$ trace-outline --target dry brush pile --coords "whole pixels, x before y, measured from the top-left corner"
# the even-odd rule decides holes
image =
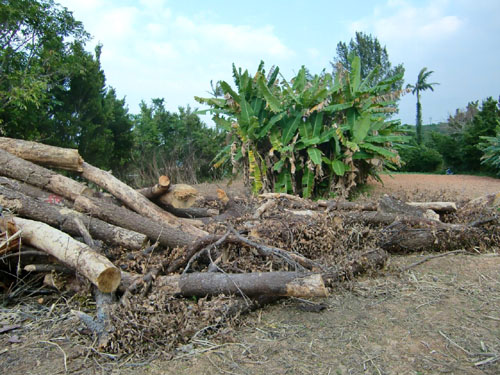
[[[224,332],[222,328],[241,314],[281,298],[292,297],[326,297],[330,288],[361,273],[383,267],[390,253],[399,252],[464,250],[474,252],[497,250],[500,237],[498,222],[499,194],[457,205],[452,202],[405,202],[386,196],[378,202],[350,202],[342,200],[313,201],[282,193],[267,193],[255,198],[228,197],[222,189],[213,197],[198,197],[195,189],[186,185],[172,185],[166,176],[160,177],[157,185],[136,191],[105,172],[84,162],[75,150],[60,149],[31,142],[0,138],[0,204],[3,208],[0,224],[0,254],[4,295],[9,296],[27,276],[37,280],[55,293],[77,293],[95,298],[95,309],[84,302],[72,311],[101,350],[117,354],[163,352],[170,356],[176,347],[202,334]],[[58,169],[71,170],[78,178],[72,179],[39,164]],[[98,187],[106,193],[90,189],[89,185]]]

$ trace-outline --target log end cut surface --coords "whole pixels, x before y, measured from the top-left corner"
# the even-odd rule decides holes
[[[121,271],[117,268],[108,268],[100,274],[97,280],[97,286],[100,291],[104,293],[111,293],[115,291],[118,287],[121,281]]]

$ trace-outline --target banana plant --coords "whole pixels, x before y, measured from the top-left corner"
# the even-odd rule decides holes
[[[369,85],[371,75],[361,81],[361,68],[359,56],[351,55],[351,72],[339,69],[335,77],[328,73],[311,76],[303,65],[295,77],[288,81],[280,74],[278,67],[273,67],[267,75],[262,61],[254,76],[233,66],[234,88],[226,82],[219,82],[224,94],[224,99],[194,97],[197,101],[210,107],[202,112],[211,112],[216,124],[227,131],[231,138],[228,144],[215,158],[215,167],[231,161],[234,172],[242,168],[254,192],[273,191],[299,194],[305,197],[326,195],[333,192],[347,195],[355,184],[364,183],[369,175],[377,177],[379,172],[388,168],[398,168],[399,158],[395,148],[409,139],[401,134],[399,121],[389,120],[388,114],[395,111],[395,102],[403,92],[391,92],[391,85],[403,77],[395,76],[374,86]]]

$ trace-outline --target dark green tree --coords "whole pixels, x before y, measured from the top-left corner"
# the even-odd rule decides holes
[[[73,18],[72,13],[49,0],[26,1],[22,0],[14,1],[0,1],[0,15],[4,29],[0,34],[0,40],[5,47],[1,52],[0,89],[0,122],[4,135],[11,137],[35,140],[58,146],[78,148],[85,160],[102,168],[117,168],[123,166],[129,156],[132,143],[131,127],[132,123],[127,113],[124,100],[118,100],[115,91],[106,87],[104,74],[100,65],[101,45],[96,48],[95,55],[84,49],[88,36],[81,24]]]
[[[433,72],[434,71],[427,71],[427,67],[423,67],[419,73],[415,85],[409,84],[407,87],[412,90],[412,93],[416,95],[417,99],[416,110],[416,136],[418,145],[422,144],[422,111],[420,99],[421,99],[421,92],[429,89],[434,92],[434,85],[438,85],[440,83],[431,83],[427,82],[428,79]]]
[[[486,168],[481,165],[481,158],[484,154],[479,145],[482,141],[481,137],[494,137],[496,134],[496,129],[500,123],[500,113],[499,102],[491,97],[490,97],[483,101],[480,109],[473,119],[470,125],[466,127],[463,136],[463,140],[462,151],[464,163],[464,168],[469,171],[476,171],[483,170]]]
[[[361,79],[364,79],[370,75],[368,82],[369,86],[373,86],[384,80],[399,74],[404,74],[405,70],[403,64],[399,64],[393,67],[390,61],[386,47],[381,45],[377,38],[362,32],[356,32],[354,38],[347,44],[343,42],[338,42],[336,50],[337,54],[334,58],[334,62],[331,63],[335,73],[337,73],[339,63],[348,70],[351,70],[349,55],[354,54],[360,57],[361,63]],[[392,89],[401,89],[403,84],[402,78],[392,85]]]
[[[6,112],[18,109],[26,110],[29,105],[33,105],[38,108],[48,101],[48,92],[51,86],[57,81],[57,76],[67,67],[62,63],[69,47],[73,43],[83,43],[89,38],[80,22],[76,21],[68,10],[55,4],[53,0],[1,0],[0,5],[0,120],[4,117]]]
[[[134,181],[130,182],[136,185],[144,185],[154,183],[160,174],[166,174],[175,181],[180,182],[195,183],[206,179],[216,172],[211,169],[212,161],[218,152],[223,146],[224,134],[216,129],[207,127],[189,107],[179,107],[177,112],[166,111],[164,99],[152,99],[150,106],[142,101],[140,105],[140,113],[134,116],[134,136],[135,144],[133,157],[134,161]]]

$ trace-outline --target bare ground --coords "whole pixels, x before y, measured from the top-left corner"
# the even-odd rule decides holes
[[[138,363],[132,358],[115,362],[104,354],[96,355],[86,340],[75,334],[76,321],[69,312],[72,301],[26,301],[25,305],[15,311],[0,308],[0,325],[16,323],[21,328],[0,335],[0,373],[27,374],[83,373],[164,374],[463,374],[500,374],[500,258],[497,254],[469,255],[458,254],[433,259],[402,273],[400,269],[430,254],[420,254],[411,256],[393,257],[384,272],[375,277],[366,277],[334,290],[328,299],[311,302],[324,304],[326,309],[318,313],[306,311],[311,301],[288,300],[255,312],[246,317],[238,328],[213,338],[196,340],[181,348],[173,359],[158,357],[145,363]],[[418,175],[383,176],[385,186],[374,183],[368,194],[375,196],[385,193],[414,196],[439,194],[464,199],[500,191],[500,180],[482,177]],[[237,184],[228,189],[232,193],[243,194],[241,186]],[[206,185],[201,190],[211,191],[214,187]]]

